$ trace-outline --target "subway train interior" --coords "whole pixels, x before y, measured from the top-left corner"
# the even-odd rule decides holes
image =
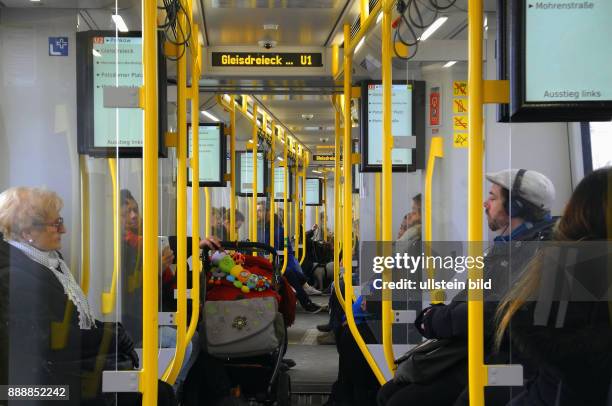
[[[0,0],[0,405],[38,405],[49,401],[78,405],[275,405],[380,406],[415,405],[612,406],[612,68],[612,1],[597,0]]]

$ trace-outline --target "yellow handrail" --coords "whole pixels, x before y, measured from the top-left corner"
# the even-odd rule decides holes
[[[327,172],[324,172],[323,181],[323,219],[322,223],[323,231],[323,241],[327,242],[328,237],[327,232]],[[319,221],[318,217],[316,221]]]
[[[425,247],[426,251],[426,257],[431,256],[432,228],[432,190],[433,176],[436,158],[444,158],[443,141],[443,137],[432,137],[430,145],[430,151],[427,165],[425,181],[424,207],[425,221],[424,227],[425,225],[424,235],[426,243]],[[445,294],[444,290],[435,290],[430,293],[431,303],[440,303],[444,301]],[[427,268],[428,278],[433,279],[434,277],[434,268]]]
[[[270,200],[269,241],[269,245],[277,249],[276,245],[275,218],[274,220],[275,206],[275,152],[276,134],[274,122],[272,120],[271,125],[272,134],[271,132],[270,168],[270,190],[269,195],[271,196]],[[264,235],[265,233],[265,226],[264,228]]]
[[[158,260],[159,256],[157,239],[158,233],[158,138],[157,134],[158,130],[157,47],[157,2],[144,1],[142,26],[143,38],[143,49],[144,85],[141,94],[144,110],[143,169],[143,237],[143,350],[142,369],[140,377],[139,388],[143,394],[142,401],[142,406],[153,406],[157,404],[158,366]]]
[[[352,236],[352,225],[350,220],[352,217],[352,198],[351,181],[352,171],[350,170],[351,164],[351,111],[350,107],[352,83],[351,85],[352,54],[345,52],[344,59],[344,104],[344,143],[343,147],[344,185],[344,230],[343,230],[345,245],[343,256],[344,270],[345,298],[351,298],[353,297],[352,274],[352,254],[348,249]],[[359,331],[355,322],[352,305],[348,299],[345,301],[345,311],[348,324],[350,331],[373,372],[381,384],[385,383],[386,379],[372,356]],[[345,47],[350,45],[350,25],[344,25],[344,33]]]
[[[199,133],[199,81],[201,65],[199,52],[200,48],[197,22],[192,19],[192,33],[195,37],[195,50],[192,55],[191,113],[192,133],[192,158],[191,158],[193,182],[192,187],[192,272],[191,305],[191,317],[187,331],[185,342],[190,343],[196,330],[199,318],[200,302],[200,283],[201,263],[199,259],[199,250],[200,232],[199,225],[200,219],[199,200],[199,143],[198,139]],[[205,188],[206,208],[206,223],[205,227],[206,236],[210,236],[210,229],[211,205],[209,188]]]
[[[116,298],[117,283],[120,265],[119,224],[118,202],[117,163],[116,158],[109,158],[108,163],[111,180],[112,188],[113,223],[113,270],[111,282],[110,291],[102,293],[102,301],[101,305],[103,314],[110,314],[113,310],[115,304]]]
[[[391,116],[392,110],[392,73],[391,64],[393,55],[391,29],[391,13],[389,5],[394,2],[391,0],[383,0],[382,41],[382,76],[383,98],[383,125],[382,148],[382,196],[388,197],[393,196],[392,173],[392,161],[391,157],[393,145]],[[382,307],[382,337],[385,359],[390,371],[394,375],[395,367],[392,334],[392,304],[391,293],[389,289],[384,289]],[[388,243],[393,240],[392,229],[392,198],[387,198],[382,200],[382,240]],[[383,281],[391,281],[391,271],[387,269],[383,273]],[[391,254],[388,252],[382,252],[385,256]],[[387,249],[387,245],[382,246]]]
[[[483,8],[482,0],[468,0],[468,132],[469,136],[468,147],[468,231],[469,255],[475,257],[482,254],[482,250],[477,246],[483,239],[482,185],[483,181],[483,139],[482,135],[483,123],[483,78],[482,74]],[[475,406],[484,406],[484,387],[487,383],[487,369],[484,363],[484,339],[482,291],[477,291],[470,289],[468,293],[468,380],[470,405]],[[469,268],[468,273],[468,279],[473,280],[482,278],[483,271],[476,268]]]
[[[295,244],[294,249],[294,253],[295,259],[299,257],[300,242],[299,241],[300,238],[299,233],[299,216],[300,202],[299,183],[299,173],[298,169],[301,156],[300,154],[296,154],[295,166],[294,173],[294,177],[295,181],[294,186],[295,192],[293,201],[294,207],[294,238]]]
[[[236,199],[235,195],[236,183],[236,177],[235,170],[236,166],[235,162],[236,160],[235,156],[236,146],[236,119],[235,96],[231,94],[230,99],[231,107],[229,111],[230,119],[230,224],[229,237],[231,241],[237,241],[236,228]]]
[[[303,152],[303,159],[302,182],[302,208],[300,221],[302,230],[302,253],[299,261],[300,265],[304,262],[306,255],[307,246],[306,239],[306,214],[306,178],[306,171],[309,164],[308,154],[305,152]]]
[[[289,176],[288,155],[288,142],[287,138],[283,132],[284,143],[283,144],[283,155],[284,177],[283,205],[283,263],[281,273],[283,276],[286,270],[288,262],[288,245],[289,235],[287,219],[288,215],[288,207],[287,203],[288,189]]]
[[[374,188],[375,194],[374,192],[375,198],[375,235],[376,241],[382,241],[381,215],[381,173],[378,171],[375,175],[375,184]]]
[[[187,211],[187,125],[186,121],[187,81],[187,74],[186,55],[178,59],[177,64],[177,132],[178,143],[176,152],[177,162],[177,185],[176,189],[177,203],[177,251],[176,255],[177,309],[175,314],[176,330],[176,345],[174,355],[161,378],[173,385],[182,365],[186,347],[185,337],[186,331],[186,316],[187,304],[186,300],[187,278],[186,262],[187,262],[186,247],[187,235],[186,231]],[[181,28],[178,32],[189,32],[186,27],[187,19],[185,13],[179,13],[178,24]],[[193,185],[199,184],[199,178],[194,175]],[[193,155],[199,151],[199,147],[192,151]],[[199,134],[194,138],[198,140]],[[182,42],[187,38],[181,38]]]
[[[90,202],[89,179],[89,174],[85,155],[79,155],[79,163],[81,178],[81,231],[81,287],[86,296],[88,294],[90,281],[90,239],[91,235],[90,228]]]
[[[340,170],[340,159],[341,131],[340,122],[341,120],[340,109],[335,108],[335,142],[334,149],[335,153],[334,174],[334,228],[335,232],[334,237],[334,288],[336,296],[342,308],[345,309],[345,301],[340,286],[340,263],[339,259],[341,238],[343,234],[341,226],[341,221],[342,211],[340,208],[340,179],[341,175]],[[333,100],[334,106],[336,106],[338,102],[338,96],[335,96]]]
[[[257,104],[254,104],[253,109],[253,113],[252,142],[252,159],[253,163],[252,178],[252,194],[251,217],[250,221],[251,229],[251,241],[257,242],[257,213],[258,179],[258,139],[257,132],[258,134],[257,117]]]

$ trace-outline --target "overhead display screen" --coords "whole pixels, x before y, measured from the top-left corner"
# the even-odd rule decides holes
[[[568,102],[612,100],[612,25],[609,20],[612,16],[612,0],[594,0],[583,2],[561,0],[543,1],[528,1],[525,10],[526,27],[525,44],[526,102]]]
[[[285,167],[274,167],[274,193],[275,201],[283,201],[284,193],[284,185]],[[288,177],[289,181],[288,184],[287,197],[287,201],[291,201],[291,197],[293,192],[293,177],[289,173]]]
[[[498,79],[510,81],[510,103],[498,107],[498,122],[560,122],[583,121],[612,121],[612,71],[609,67],[612,62],[612,26],[608,23],[612,12],[612,2],[607,0],[576,1],[562,0],[534,1],[520,0],[499,0],[497,40]]]
[[[424,96],[424,82],[405,81],[392,83],[392,100],[391,129],[393,137],[404,137],[412,148],[393,148],[391,158],[394,171],[403,171],[419,169],[420,158],[416,151],[421,148],[419,138],[424,138],[425,109]],[[380,172],[382,168],[383,111],[383,89],[381,81],[367,81],[362,84],[361,128],[362,158],[360,170],[364,172]]]
[[[241,196],[252,196],[253,190],[253,156],[251,151],[240,151],[236,153],[238,158],[236,161],[237,187],[237,194]],[[257,195],[264,198],[267,187],[268,178],[267,173],[267,160],[266,160],[263,152],[257,152]]]
[[[104,106],[104,87],[123,87],[138,88],[143,85],[142,47],[143,41],[139,32],[132,32],[118,36],[112,31],[86,31],[77,33],[77,118],[79,153],[100,156],[138,157],[142,155],[144,127],[144,111],[140,108],[117,108]],[[162,138],[167,126],[166,67],[162,52],[158,60],[158,92],[159,138],[160,156],[167,156]]]
[[[222,123],[208,124],[199,124],[199,135],[198,139],[199,145],[199,180],[200,186],[225,186],[224,176],[226,167],[226,146]],[[192,137],[191,124],[188,127],[188,157],[192,157]],[[192,168],[188,169],[188,183],[190,187],[193,177]]]
[[[306,193],[305,204],[308,206],[318,206],[322,204],[322,199],[321,178],[306,178]]]
[[[212,52],[211,62],[213,67],[283,67],[287,68],[296,67],[323,67],[323,62],[322,53],[318,52],[289,53],[269,52],[264,53],[256,52]]]

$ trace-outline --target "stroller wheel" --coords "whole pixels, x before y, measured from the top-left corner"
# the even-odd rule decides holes
[[[277,406],[291,406],[291,386],[290,377],[285,371],[280,372],[277,380],[276,391],[276,402]]]

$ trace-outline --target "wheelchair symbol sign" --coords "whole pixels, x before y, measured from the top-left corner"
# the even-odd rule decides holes
[[[49,37],[49,56],[68,56],[69,42],[67,37]]]

